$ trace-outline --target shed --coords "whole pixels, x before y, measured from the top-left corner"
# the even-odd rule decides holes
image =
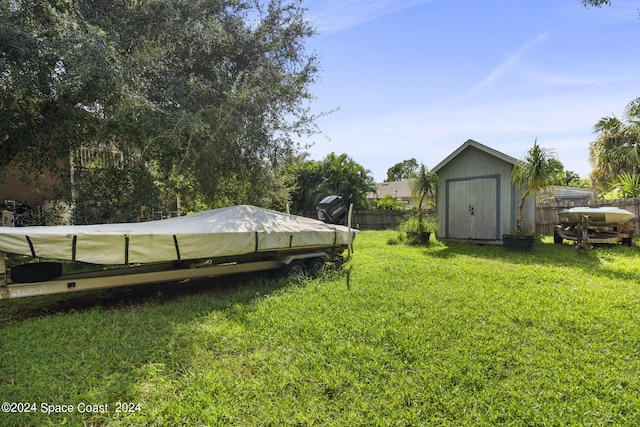
[[[513,233],[515,229],[517,210],[521,194],[512,183],[512,169],[519,160],[470,139],[468,140],[432,169],[439,177],[436,209],[441,239],[460,239],[476,241],[500,241],[503,234]],[[528,233],[533,234],[535,227],[535,204],[533,198],[525,203],[523,215],[523,229]]]

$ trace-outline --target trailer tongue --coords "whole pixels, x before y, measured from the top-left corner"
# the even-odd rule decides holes
[[[176,218],[138,223],[71,226],[0,227],[0,299],[167,281],[249,272],[281,269],[314,270],[324,262],[340,260],[342,254],[352,243],[355,233],[348,227],[247,205],[211,210]],[[120,268],[77,275],[58,276],[60,271],[53,263],[19,266],[7,278],[4,253],[12,253],[57,260],[79,261],[101,265],[124,265]]]

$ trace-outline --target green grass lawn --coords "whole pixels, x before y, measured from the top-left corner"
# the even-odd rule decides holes
[[[553,245],[548,238],[530,253],[508,253],[500,247],[434,242],[428,248],[389,244],[396,232],[363,232],[357,238],[354,256],[341,271],[301,283],[252,279],[221,279],[189,284],[141,286],[141,291],[120,290],[16,300],[7,308],[0,308],[0,400],[35,404],[35,413],[0,413],[1,426],[37,425],[332,426],[567,426],[640,426],[640,247],[610,246],[579,254],[569,245]],[[74,412],[45,414],[46,405],[70,405]],[[110,412],[79,413],[87,405],[101,405]]]

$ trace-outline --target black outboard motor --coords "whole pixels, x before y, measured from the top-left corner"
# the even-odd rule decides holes
[[[318,219],[329,224],[337,224],[347,215],[348,211],[341,196],[336,195],[332,195],[326,197],[319,202],[316,208]]]

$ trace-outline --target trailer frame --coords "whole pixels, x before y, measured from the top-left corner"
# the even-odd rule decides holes
[[[579,245],[586,246],[590,244],[608,244],[621,242],[624,245],[631,245],[632,239],[634,234],[635,224],[634,220],[623,224],[592,224],[588,215],[584,215],[580,222],[564,222],[554,227],[554,243],[561,244],[565,240],[575,241]]]
[[[181,261],[176,261],[120,267],[104,270],[97,270],[81,273],[63,275],[51,280],[37,282],[13,283],[8,278],[5,253],[0,251],[0,300],[6,300],[25,297],[103,289],[152,283],[173,282],[192,279],[247,273],[272,271],[285,268],[295,262],[305,263],[305,272],[317,268],[319,262],[343,262],[342,253],[351,247],[346,246],[300,249],[285,251],[255,253],[237,256]],[[293,274],[300,275],[300,269]]]
[[[349,259],[353,251],[352,244],[357,230],[352,229],[353,204],[349,205],[347,216],[348,243],[344,244],[334,244],[330,246],[315,246],[275,250],[193,260],[178,260],[99,270],[82,273],[62,275],[51,280],[32,282],[13,283],[7,279],[6,253],[0,250],[0,300],[6,303],[11,299],[24,297],[102,289],[153,283],[173,282],[192,279],[277,270],[289,270],[289,273],[298,277],[317,274],[317,270],[327,262],[342,263]],[[347,258],[341,255],[347,250]]]

